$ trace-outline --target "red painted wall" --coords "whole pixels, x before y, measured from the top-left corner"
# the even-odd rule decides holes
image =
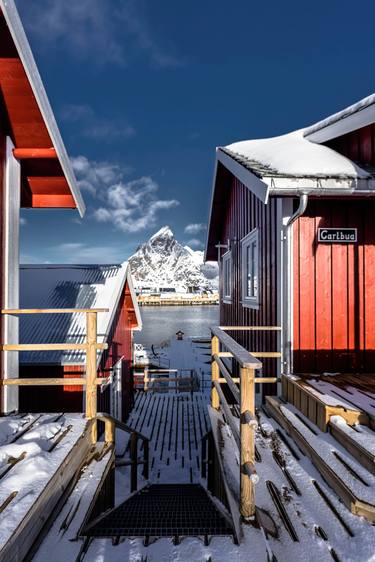
[[[307,211],[294,225],[294,372],[355,371],[373,372],[375,368],[375,225],[374,217],[375,201],[369,200],[310,200]],[[358,229],[358,244],[320,244],[316,243],[318,227],[354,227]]]
[[[348,157],[352,160],[366,164],[375,164],[375,125],[373,124],[347,134],[328,142],[325,144],[342,154]]]
[[[276,199],[271,199],[266,206],[258,199],[236,178],[232,178],[231,185],[228,185],[228,198],[226,204],[226,213],[220,239],[222,243],[226,243],[228,238],[232,241],[232,300],[231,304],[220,302],[220,321],[222,325],[236,325],[240,326],[259,325],[268,326],[277,325],[277,262],[276,258],[277,222]],[[260,258],[260,277],[259,281],[260,297],[260,309],[256,310],[244,307],[241,302],[241,255],[240,240],[255,228],[259,228]],[[235,339],[249,351],[277,351],[277,334],[273,332],[259,332],[236,332]],[[263,365],[263,374],[270,376],[275,376],[277,363],[272,359],[262,359]],[[274,385],[263,385],[265,393],[272,394],[275,390]]]
[[[117,309],[108,338],[109,348],[103,352],[98,376],[109,376],[109,371],[123,356],[122,365],[122,417],[125,421],[133,405],[133,381],[131,368],[132,360],[132,329],[134,320],[133,305],[127,285],[126,286]],[[82,389],[68,384],[62,387],[20,387],[20,412],[77,412],[84,411],[83,396]],[[63,366],[57,365],[50,366],[28,365],[20,365],[20,376],[33,378],[40,377],[58,377],[73,378],[83,374],[82,365]],[[102,392],[98,388],[98,411],[110,412],[110,400],[109,387]]]

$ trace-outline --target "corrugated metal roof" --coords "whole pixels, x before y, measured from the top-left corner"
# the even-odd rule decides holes
[[[128,281],[131,292],[133,292],[128,264],[100,265],[23,265],[20,269],[20,308],[109,308],[109,313],[98,313],[98,342],[105,342],[111,327],[116,308],[126,281]],[[86,325],[85,314],[34,314],[20,316],[20,343],[81,343],[85,341]],[[55,351],[51,352],[20,352],[20,363],[26,364],[80,364],[85,362],[84,354],[76,351]],[[141,322],[134,292],[133,300],[138,322]]]

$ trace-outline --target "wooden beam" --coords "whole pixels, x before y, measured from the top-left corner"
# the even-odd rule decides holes
[[[86,378],[59,378],[28,378],[0,379],[0,385],[5,386],[86,386]],[[96,378],[95,384],[100,385],[104,384],[108,382],[108,378]]]
[[[97,388],[96,384],[97,366],[97,355],[96,351],[97,347],[97,312],[87,312],[86,317],[87,349],[86,354],[86,419],[95,419],[97,414]],[[96,443],[97,439],[97,424],[95,420],[92,427],[92,431],[91,435],[92,443]]]
[[[27,314],[61,314],[84,313],[93,312],[100,313],[109,312],[109,308],[98,308],[94,309],[86,308],[62,308],[60,309],[2,309],[0,314],[12,314],[16,315]]]
[[[1,346],[1,349],[5,351],[54,351],[77,350],[81,350],[86,351],[88,348],[88,344],[72,344],[67,343],[65,344],[5,344]],[[108,348],[108,343],[96,343],[95,348],[98,350],[104,350]]]
[[[213,334],[211,342],[211,353],[212,357],[211,368],[211,380],[212,384],[211,389],[211,406],[216,409],[218,409],[220,404],[219,398],[215,384],[215,383],[219,378],[219,366],[214,358],[216,354],[220,352],[220,345],[218,336]]]
[[[55,148],[14,148],[13,153],[14,157],[19,160],[28,159],[56,159],[57,157]]]
[[[254,370],[241,368],[240,373],[240,394],[241,398],[240,403],[240,461],[241,468],[240,479],[240,511],[242,516],[248,520],[253,518],[255,513],[254,483],[249,476],[245,467],[251,465],[255,466],[255,439],[254,430],[247,422],[247,413],[249,412],[254,416],[255,408],[255,401]]]
[[[237,403],[238,405],[240,402],[240,391],[239,389],[233,380],[231,374],[227,369],[223,362],[218,356],[216,353],[213,357],[217,364],[219,368],[220,372],[223,376],[231,391],[233,396]]]
[[[221,406],[227,423],[229,426],[238,447],[240,450],[240,436],[239,429],[236,423],[233,415],[231,411],[221,388],[219,383],[216,381],[214,381],[214,385],[220,399]]]
[[[279,326],[219,326],[220,329],[224,331],[230,331],[228,330],[237,331],[241,331],[239,330],[248,331],[280,331],[283,329]]]

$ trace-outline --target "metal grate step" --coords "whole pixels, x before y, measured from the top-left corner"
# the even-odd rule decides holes
[[[233,529],[230,523],[214,504],[202,486],[194,484],[164,484],[147,486],[132,496],[119,506],[101,518],[88,525],[82,530],[82,535],[92,537],[175,537],[196,536],[233,535]]]

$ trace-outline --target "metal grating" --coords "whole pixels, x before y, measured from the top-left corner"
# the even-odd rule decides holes
[[[145,487],[116,508],[100,519],[91,523],[82,531],[82,535],[92,537],[173,537],[227,535],[233,535],[233,529],[230,523],[214,504],[202,486],[195,484],[159,484]]]

